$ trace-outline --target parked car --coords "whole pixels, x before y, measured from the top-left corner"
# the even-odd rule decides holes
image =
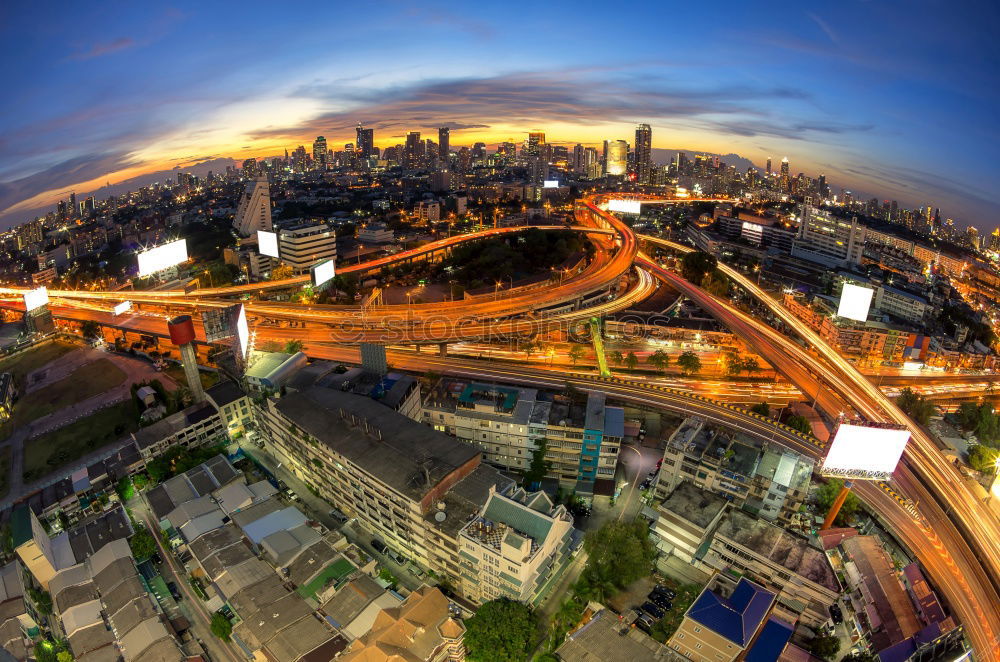
[[[386,552],[387,556],[398,565],[405,565],[407,562],[407,558],[396,552],[392,550]]]
[[[178,589],[178,588],[174,582],[167,582],[166,585],[171,594],[175,601],[179,601],[183,599]]]
[[[640,614],[636,620],[635,623],[638,628],[649,634],[653,625],[656,620],[649,614],[641,611]]]
[[[647,601],[641,607],[642,610],[648,613],[657,619],[663,618],[665,614],[664,610],[659,607],[651,602]]]
[[[649,601],[665,610],[669,610],[672,605],[672,599],[662,593],[654,591],[648,594],[647,598]]]
[[[387,549],[387,545],[378,539],[374,539],[370,542],[373,549],[380,553],[385,553]]]
[[[653,592],[664,594],[668,599],[673,600],[676,596],[676,592],[670,589],[663,585],[658,585],[653,588]]]

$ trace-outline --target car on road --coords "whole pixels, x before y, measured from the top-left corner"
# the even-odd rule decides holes
[[[643,490],[649,489],[651,486],[651,479],[647,478],[640,485],[640,489]]]
[[[175,601],[181,601],[183,598],[178,589],[177,585],[173,582],[167,582],[166,585],[171,594]]]
[[[378,552],[383,554],[386,552],[387,548],[386,544],[378,539],[371,539],[371,547]]]
[[[386,553],[387,557],[397,564],[401,566],[407,564],[407,558],[396,552],[392,550],[388,550]]]

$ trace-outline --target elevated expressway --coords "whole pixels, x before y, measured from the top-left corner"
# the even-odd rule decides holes
[[[853,411],[872,421],[892,421],[908,426],[913,438],[893,481],[908,501],[877,484],[862,482],[855,490],[922,562],[964,626],[980,659],[1000,660],[1000,604],[998,548],[1000,532],[992,515],[966,491],[957,470],[945,460],[926,433],[840,355],[742,274],[720,263],[720,269],[802,337],[812,353],[768,326],[661,268],[638,251],[640,239],[683,252],[692,249],[655,237],[638,236],[616,217],[598,208],[603,196],[591,196],[578,209],[578,220],[592,224],[574,229],[610,235],[600,261],[602,266],[547,290],[542,301],[535,292],[476,304],[474,310],[465,302],[425,308],[426,303],[407,307],[402,322],[398,318],[402,310],[380,311],[381,319],[369,320],[364,311],[304,310],[297,306],[248,303],[248,314],[264,317],[285,315],[311,324],[303,328],[257,327],[263,337],[303,340],[315,357],[343,350],[343,343],[363,341],[398,343],[440,342],[562,328],[583,318],[620,309],[652,292],[652,273],[685,294],[723,322],[833,418]],[[626,401],[688,413],[818,456],[823,453],[819,443],[742,409],[679,391],[612,378],[595,378],[569,372],[555,378],[532,368],[489,367],[475,361],[411,354],[410,364],[393,361],[400,369],[431,370],[558,387],[567,383],[583,389],[597,389]],[[194,307],[226,305],[221,297],[247,295],[262,289],[261,284],[231,288],[217,288],[193,294],[53,291],[55,314],[82,320],[109,312],[90,309],[82,299],[128,300]],[[572,300],[618,281],[635,262],[639,268],[632,300],[626,294],[602,306],[544,316],[535,311]],[[268,283],[266,287],[287,287],[305,283],[305,278]],[[368,270],[372,263],[339,269],[341,273]],[[692,202],[627,195],[653,202]],[[384,259],[386,264],[413,256],[401,254]],[[24,290],[4,289],[0,293],[18,297]],[[459,318],[469,321],[460,330],[455,323]],[[500,234],[521,228],[490,231]],[[428,244],[423,251],[441,250]],[[457,243],[471,236],[451,238]],[[337,314],[347,317],[332,323]]]
[[[736,270],[720,263],[719,270],[768,308],[773,315],[798,333],[816,355],[783,335],[642,257],[638,260],[734,331],[805,393],[816,396],[816,403],[834,420],[843,412],[854,411],[871,421],[899,423],[911,431],[911,440],[893,480],[899,490],[916,505],[917,518],[900,509],[894,499],[872,483],[859,481],[854,489],[885,521],[930,571],[937,585],[963,623],[980,658],[1000,660],[1000,530],[996,517],[966,489],[956,468],[945,459],[929,435],[843,357],[758,286]],[[643,240],[686,253],[691,248],[658,238],[642,236]]]

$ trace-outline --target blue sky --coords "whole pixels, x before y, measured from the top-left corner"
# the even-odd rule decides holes
[[[998,88],[1000,10],[992,3],[920,2],[766,3],[732,2],[656,3],[255,3],[4,3],[0,8],[0,48],[5,66],[5,100],[0,105],[0,217],[19,222],[72,189],[81,194],[105,183],[214,158],[272,155],[323,134],[334,144],[351,141],[358,120],[375,127],[377,144],[394,144],[405,131],[452,126],[452,145],[522,138],[529,129],[544,129],[552,141],[594,143],[607,137],[631,140],[635,122],[651,123],[655,146],[740,154],[763,166],[764,158],[789,156],[793,172],[825,173],[832,184],[914,205],[933,204],[958,222],[990,230],[997,225]]]

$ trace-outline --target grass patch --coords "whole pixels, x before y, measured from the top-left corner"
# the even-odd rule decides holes
[[[63,379],[24,396],[15,404],[12,420],[15,426],[20,426],[58,411],[118,386],[126,380],[126,374],[114,362],[106,358],[101,358],[79,367]]]
[[[172,379],[179,385],[187,385],[187,381],[183,367],[179,364],[171,362],[163,372]],[[218,373],[210,371],[199,370],[199,374],[203,389],[208,389],[215,385],[220,381],[220,377]]]
[[[329,584],[338,582],[344,577],[354,571],[355,567],[349,560],[342,558],[329,566],[314,579],[307,584],[297,588],[297,592],[304,598],[315,597],[317,593],[323,589]]]
[[[78,348],[79,346],[62,342],[52,341],[32,348],[16,355],[0,360],[0,372],[11,372],[19,389],[23,392],[27,375],[56,359]]]
[[[63,427],[41,435],[25,443],[23,480],[28,481],[36,480],[79,458],[92,451],[102,447],[119,439],[124,435],[138,429],[137,415],[134,403],[130,400],[125,400]]]
[[[11,446],[9,444],[0,448],[0,498],[7,496],[10,488],[11,451]]]

